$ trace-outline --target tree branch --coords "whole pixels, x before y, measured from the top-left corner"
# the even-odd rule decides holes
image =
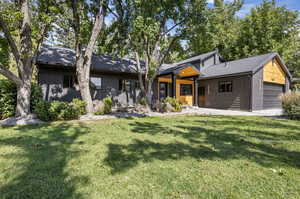
[[[19,50],[18,49],[16,43],[11,35],[9,30],[1,14],[0,15],[0,27],[4,33],[5,37],[7,40],[14,56],[15,58],[17,63],[19,62],[20,58]]]
[[[6,69],[1,65],[0,66],[0,74],[4,75],[6,77],[14,82],[18,85],[21,85],[22,83],[21,79],[11,72]]]
[[[36,43],[37,43],[36,49],[34,51],[33,64],[36,64],[37,57],[39,52],[39,49],[41,45],[48,30],[50,26],[51,22],[47,24],[44,24],[44,26],[42,28],[41,34],[39,38],[38,38]]]
[[[173,25],[173,26],[163,33],[162,34],[161,36],[163,37],[164,36],[174,29],[185,21],[185,19],[183,20],[178,23]]]

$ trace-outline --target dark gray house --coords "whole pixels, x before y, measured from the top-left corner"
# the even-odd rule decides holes
[[[172,64],[166,64],[161,67],[155,82],[153,92],[154,96],[154,100],[161,100],[168,96],[175,97],[180,100],[183,104],[210,108],[231,109],[245,110],[249,111],[276,108],[281,108],[280,95],[289,90],[291,80],[291,76],[283,61],[277,53],[273,53],[227,62],[222,58],[217,50]],[[91,88],[94,99],[101,99],[108,95],[113,97],[114,101],[118,104],[133,105],[138,102],[139,96],[138,83],[134,60],[117,58],[104,55],[94,55],[92,59],[91,82]],[[74,63],[75,63],[75,52],[69,49],[54,47],[44,47],[40,53],[37,64],[38,66],[38,80],[43,89],[45,99],[50,100],[64,100],[69,101],[76,97],[80,97],[76,83]]]

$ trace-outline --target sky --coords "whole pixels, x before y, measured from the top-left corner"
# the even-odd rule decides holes
[[[244,0],[244,4],[242,8],[237,14],[239,17],[243,17],[247,15],[250,12],[251,8],[255,7],[255,6],[260,4],[263,0]],[[277,4],[281,6],[285,6],[290,9],[295,10],[299,10],[300,12],[300,0],[276,0]],[[209,5],[210,4],[213,4],[214,0],[208,0]],[[225,2],[232,2],[235,0],[225,0]]]

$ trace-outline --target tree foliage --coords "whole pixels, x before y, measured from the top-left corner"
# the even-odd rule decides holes
[[[224,3],[224,1],[216,1],[214,8],[207,8],[205,13],[206,19],[204,23],[196,24],[189,29],[191,33],[188,40],[189,49],[192,54],[198,54],[207,52],[217,48],[219,49],[222,56],[227,60],[233,60],[242,58],[276,51],[283,57],[291,71],[294,71],[299,74],[300,68],[299,50],[300,46],[299,33],[300,29],[299,16],[298,12],[290,10],[283,6],[277,6],[275,1],[264,0],[261,4],[251,10],[250,14],[241,19],[236,15],[241,8],[243,1],[235,1],[232,3]]]

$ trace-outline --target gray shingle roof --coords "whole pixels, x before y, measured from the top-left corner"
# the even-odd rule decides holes
[[[98,55],[94,54],[92,58],[91,70],[98,72],[114,72],[121,73],[119,72],[132,73],[136,73],[135,61],[132,59],[126,59],[104,55]],[[75,50],[59,47],[43,46],[40,51],[37,60],[37,64],[41,64],[57,66],[62,66],[71,68],[75,66]]]
[[[219,64],[201,68],[200,72],[202,77],[204,78],[208,78],[221,76],[225,76],[234,74],[245,73],[249,72],[253,73],[255,72],[264,65],[270,60],[276,56],[280,59],[283,64],[284,65],[280,57],[277,53],[270,53],[262,55],[256,56],[255,56],[237,60],[228,62],[221,63]],[[285,73],[286,71],[288,75],[289,76],[291,75],[290,74],[286,67],[284,66]]]
[[[159,70],[159,73],[157,74],[161,75],[170,73],[175,70],[183,66],[184,64],[189,63],[200,60],[202,60],[216,53],[217,53],[216,49],[215,51],[213,51],[196,56],[173,64],[163,64]]]

